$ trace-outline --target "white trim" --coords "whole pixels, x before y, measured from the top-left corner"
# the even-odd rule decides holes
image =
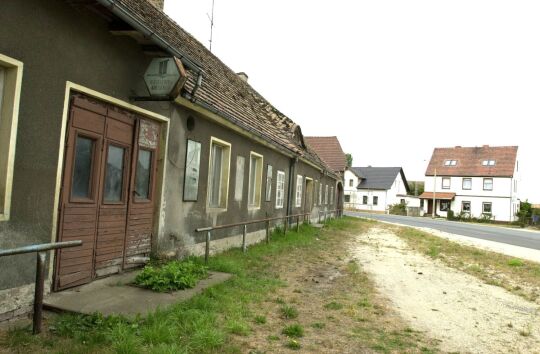
[[[64,159],[66,143],[67,126],[70,104],[70,98],[72,91],[79,92],[89,96],[126,109],[135,112],[148,118],[163,123],[161,137],[163,146],[160,146],[160,153],[163,157],[161,164],[162,174],[161,179],[157,181],[156,190],[162,189],[158,200],[155,200],[155,205],[159,210],[163,210],[164,204],[164,194],[165,188],[162,187],[165,183],[168,142],[169,126],[170,119],[166,117],[112,97],[94,90],[66,80],[66,85],[59,143],[54,200],[52,223],[51,242],[55,242],[58,236],[57,231],[59,206],[63,172],[64,166]],[[157,221],[157,228],[156,237],[159,237],[161,230],[163,230],[164,220],[159,212],[160,216]],[[54,257],[49,257],[50,260],[48,277],[51,282],[54,274]]]
[[[285,189],[285,182],[286,178],[285,172],[281,170],[277,170],[276,179],[276,201],[275,208],[277,209],[281,209],[284,207],[285,193],[284,195]],[[282,182],[281,195],[281,204],[279,204],[278,194],[278,190],[280,190],[279,185],[279,178],[280,174],[283,178]]]
[[[2,206],[0,209],[0,222],[10,220],[10,212],[12,193],[14,164],[15,158],[20,99],[22,87],[23,66],[22,62],[4,55],[0,54],[0,65],[6,69],[4,72],[5,75],[3,95],[5,99],[10,94],[9,100],[3,100],[0,113],[0,124],[5,124],[9,125],[9,133],[7,154],[7,158],[4,166],[0,166],[0,173],[5,174],[4,198],[0,202]],[[2,122],[5,118],[7,120]],[[14,74],[13,79],[11,76]],[[4,118],[1,117],[5,114]]]
[[[207,180],[207,195],[206,206],[208,212],[223,212],[227,211],[228,205],[229,184],[230,180],[230,168],[232,144],[213,136],[212,135],[210,139],[209,152]],[[212,159],[212,147],[214,143],[222,146],[226,148],[227,158],[226,172],[227,172],[226,180],[223,182],[223,174],[221,178],[222,180],[221,182],[226,184],[225,189],[225,199],[223,207],[210,207],[210,180],[211,176],[210,174]],[[220,185],[220,193],[223,193],[222,189],[224,185]],[[223,167],[223,159],[222,161],[222,169]],[[221,200],[221,194],[220,197]]]
[[[303,191],[304,177],[301,175],[297,175],[296,178],[295,200],[295,207],[302,207],[302,197]],[[299,180],[301,180],[300,182],[299,184]]]
[[[263,155],[257,153],[253,151],[250,151],[250,157],[248,175],[248,201],[247,205],[249,210],[260,209],[261,205],[262,195],[262,177],[263,171],[264,159]],[[251,191],[252,157],[255,156],[259,162],[257,164],[257,171],[255,171],[255,179],[254,183],[255,183],[254,187],[255,199],[256,204],[250,204],[252,196]],[[258,195],[258,200],[256,199]]]

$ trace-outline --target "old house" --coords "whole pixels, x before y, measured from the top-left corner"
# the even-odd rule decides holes
[[[151,256],[176,257],[202,253],[204,236],[195,232],[195,228],[306,212],[317,218],[319,210],[335,210],[336,197],[329,191],[341,188],[340,177],[307,146],[300,127],[270,104],[248,83],[161,11],[162,1],[132,0],[4,0],[0,13],[0,125],[0,248],[69,240],[83,240],[82,246],[49,254],[47,288],[59,291],[144,264]],[[28,310],[34,278],[34,255],[0,257],[0,320]],[[239,229],[227,229],[213,235],[213,251],[236,245]],[[262,237],[264,224],[255,224],[248,227],[248,239],[253,243]]]
[[[430,215],[434,214],[446,217],[449,210],[464,216],[489,219],[501,221],[512,221],[516,219],[515,215],[519,208],[519,201],[517,197],[519,184],[518,146],[504,146],[496,147],[485,145],[480,147],[471,147],[435,148],[425,174],[425,192],[420,196],[424,201],[424,212]]]

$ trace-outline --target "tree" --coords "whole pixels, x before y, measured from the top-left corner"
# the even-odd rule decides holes
[[[352,167],[353,158],[351,154],[347,153],[346,155],[347,167]]]

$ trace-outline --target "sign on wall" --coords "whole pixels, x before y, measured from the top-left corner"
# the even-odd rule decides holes
[[[178,58],[172,57],[166,58],[154,58],[149,65],[144,75],[144,79],[151,97],[176,97],[187,80],[187,75],[182,63]]]

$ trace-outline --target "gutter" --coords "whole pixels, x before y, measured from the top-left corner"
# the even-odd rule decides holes
[[[202,83],[203,74],[204,72],[200,66],[199,66],[184,53],[172,45],[163,38],[150,29],[133,15],[130,11],[126,9],[115,0],[95,0],[100,4],[110,10],[114,14],[134,28],[136,30],[140,32],[147,37],[153,42],[160,47],[165,48],[168,53],[180,59],[188,68],[197,73],[197,79],[191,95],[194,95]]]

